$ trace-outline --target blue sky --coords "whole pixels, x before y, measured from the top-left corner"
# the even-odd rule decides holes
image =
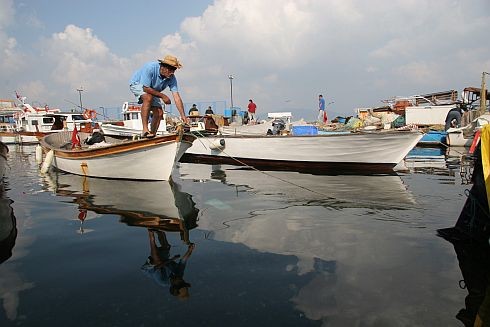
[[[250,97],[257,103],[259,119],[272,111],[292,111],[295,118],[315,119],[318,94],[322,93],[332,104],[327,108],[331,114],[353,115],[355,108],[379,106],[383,99],[454,89],[460,91],[467,86],[480,86],[482,71],[490,72],[490,47],[487,40],[490,27],[490,2],[486,0],[455,1],[445,0],[295,0],[278,0],[154,1],[134,2],[114,1],[28,0],[24,1],[0,0],[0,98],[14,98],[16,89],[32,102],[68,109],[79,99],[76,89],[82,86],[84,107],[119,107],[123,101],[133,100],[127,84],[132,72],[145,62],[171,54],[178,56],[185,66],[177,72],[181,94],[186,104],[214,101],[230,101],[229,74],[233,74],[233,105],[245,107]]]

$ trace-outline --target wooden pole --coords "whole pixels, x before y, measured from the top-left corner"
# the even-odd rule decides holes
[[[486,91],[485,74],[488,74],[485,72],[483,72],[482,75],[481,89],[480,98],[480,115],[484,114],[486,111]]]

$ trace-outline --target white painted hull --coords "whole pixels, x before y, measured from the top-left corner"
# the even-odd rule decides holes
[[[490,120],[490,114],[483,114],[475,119],[469,124],[466,126],[458,128],[451,128],[447,130],[447,142],[449,146],[465,147],[469,147],[472,145],[474,138],[474,133],[479,130],[484,126],[488,124]]]
[[[35,144],[39,143],[39,140],[37,136],[31,135],[24,135],[20,134],[18,139],[20,144]]]
[[[121,179],[150,180],[169,180],[175,164],[183,154],[191,145],[193,141],[185,140],[180,140],[172,136],[167,137],[157,137],[153,139],[148,139],[133,141],[128,141],[113,145],[108,146],[82,150],[74,150],[70,151],[54,148],[54,158],[52,164],[55,167],[63,171],[79,175],[94,177]],[[53,148],[48,146],[51,137],[57,137],[62,135],[56,135],[52,136],[46,136],[41,143],[44,148],[48,150]],[[71,135],[71,133],[65,133],[65,137]]]
[[[101,125],[100,123],[100,128],[104,134],[104,135],[121,136],[126,137],[130,137],[134,135],[141,135],[142,133],[142,127],[135,128],[133,127],[116,125],[108,123],[102,123]],[[164,127],[160,126],[157,132],[157,135],[161,135],[168,134],[164,128]]]
[[[1,133],[0,136],[0,142],[2,142],[5,144],[10,144],[8,145],[16,144],[20,143],[19,138],[20,140],[20,136],[17,134],[5,133]]]
[[[447,138],[447,142],[449,146],[470,147],[473,141],[473,137],[465,137],[462,130],[459,131],[449,132],[448,131],[446,138]]]
[[[100,126],[101,130],[104,134],[105,135],[122,136],[129,137],[135,135],[139,135],[142,133],[142,129],[135,129],[124,126],[119,126],[111,124],[103,123]]]
[[[127,152],[122,154],[80,160],[78,159],[55,157],[53,162],[54,166],[61,170],[75,174],[95,177],[114,178],[121,178],[145,180],[168,180],[171,174],[175,161],[174,159],[177,152],[177,143],[172,143],[156,148],[147,150]]]
[[[38,142],[38,137],[33,134],[35,133],[29,133],[34,135],[27,135],[23,134],[26,132],[17,132],[15,133],[0,133],[0,141],[4,143],[5,144],[37,144]],[[38,133],[39,135],[42,133]]]
[[[348,166],[361,165],[377,165],[393,167],[402,160],[417,143],[422,138],[423,134],[416,132],[383,132],[379,133],[356,133],[336,135],[296,136],[228,136],[199,138],[185,154],[185,158],[191,158],[206,159],[223,160],[223,163],[240,164],[240,162],[252,165],[289,165],[296,166],[300,165],[313,167],[321,169],[331,164]],[[220,148],[216,147],[220,140],[224,140],[224,147]]]

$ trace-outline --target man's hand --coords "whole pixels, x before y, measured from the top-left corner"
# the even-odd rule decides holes
[[[170,98],[166,95],[162,93],[160,93],[161,96],[160,97],[164,103],[168,105],[172,103],[171,102]]]

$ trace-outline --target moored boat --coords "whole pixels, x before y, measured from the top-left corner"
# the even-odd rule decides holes
[[[329,170],[365,172],[392,172],[394,168],[422,138],[423,134],[419,132],[389,131],[385,132],[374,132],[322,135],[307,135],[303,136],[283,135],[255,136],[251,135],[243,136],[223,136],[199,138],[184,155],[182,161],[205,163],[224,163],[238,165],[248,165],[260,168],[271,167],[275,169],[296,169],[306,171],[324,171]]]
[[[188,134],[178,133],[155,137],[150,139],[128,140],[123,140],[105,136],[105,141],[91,145],[84,144],[79,148],[75,146],[83,142],[79,140],[88,140],[91,134],[82,132],[77,137],[74,132],[60,132],[44,136],[39,143],[47,152],[45,163],[52,160],[52,165],[60,170],[74,174],[95,177],[122,179],[151,180],[169,180],[175,164],[186,150],[191,146],[196,137]]]
[[[116,137],[131,137],[134,135],[141,135],[143,128],[141,116],[141,109],[142,105],[134,102],[124,102],[122,106],[121,111],[123,119],[118,121],[108,121],[100,123],[100,128],[104,134]],[[164,110],[164,114],[157,131],[157,135],[162,135],[167,134],[166,125],[166,113]]]

